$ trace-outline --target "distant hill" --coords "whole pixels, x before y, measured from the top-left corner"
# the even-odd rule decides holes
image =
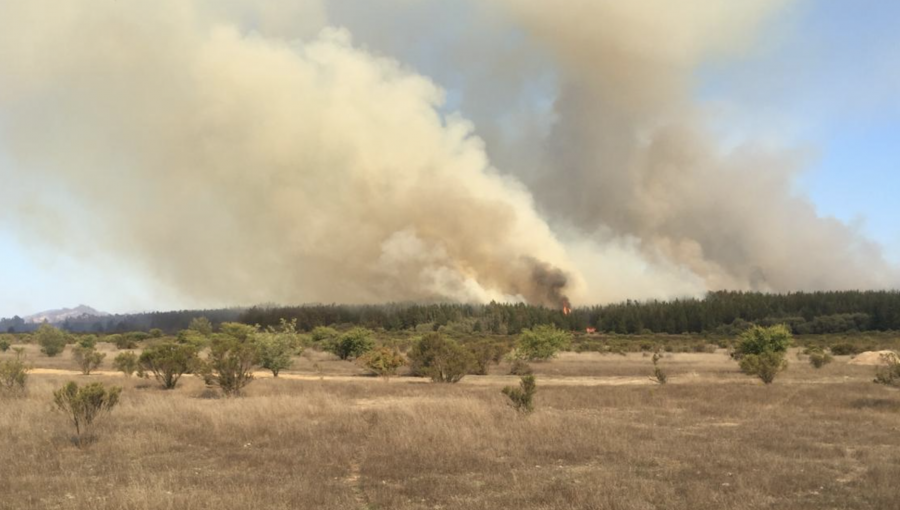
[[[89,306],[81,304],[73,308],[65,308],[45,311],[30,315],[23,318],[24,322],[30,324],[47,322],[54,324],[64,322],[69,319],[93,317],[105,317],[111,314],[99,311]]]

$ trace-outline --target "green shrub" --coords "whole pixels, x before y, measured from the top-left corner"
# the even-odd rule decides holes
[[[330,327],[320,326],[313,329],[310,335],[314,343],[324,346],[336,340],[340,335],[336,330]]]
[[[790,329],[784,325],[776,325],[768,327],[755,326],[741,333],[735,353],[737,358],[747,355],[759,355],[766,352],[785,353],[792,343],[792,335]]]
[[[178,343],[191,345],[199,351],[201,351],[210,345],[210,337],[191,329],[187,329],[179,331],[176,338]]]
[[[24,350],[17,347],[15,358],[12,359],[0,360],[0,391],[6,394],[19,394],[24,392],[30,366],[26,365],[25,360]]]
[[[213,332],[213,328],[212,324],[208,318],[201,316],[202,317],[197,317],[191,320],[187,329],[195,332],[203,336],[207,337],[211,336]]]
[[[375,347],[375,341],[371,338],[372,334],[371,331],[365,328],[354,328],[341,336],[330,345],[325,345],[325,350],[334,354],[343,360],[345,360],[357,358]]]
[[[274,377],[278,377],[280,371],[289,368],[293,363],[293,356],[302,353],[302,342],[299,334],[296,330],[296,319],[290,322],[282,318],[279,328],[270,327],[264,332],[256,335],[256,340],[260,366],[272,372]]]
[[[833,362],[833,356],[827,352],[820,348],[813,348],[808,350],[809,361],[812,367],[819,369],[832,362]]]
[[[118,350],[129,349],[133,349],[137,348],[138,344],[134,339],[129,336],[120,334],[116,334],[105,337],[107,338],[104,339],[108,342],[113,343]]]
[[[78,338],[76,342],[76,346],[80,346],[86,349],[94,349],[96,345],[97,341],[97,337],[94,335],[83,335]]]
[[[517,349],[518,356],[530,361],[540,361],[547,360],[555,356],[558,351],[568,348],[571,342],[571,334],[565,331],[560,330],[551,325],[541,325],[529,330],[523,331],[519,337]]]
[[[470,343],[465,346],[471,352],[474,363],[471,373],[477,375],[487,375],[490,364],[498,364],[509,350],[509,347],[504,343],[488,340],[482,340]]]
[[[148,333],[150,338],[161,338],[164,336],[164,332],[161,329],[157,328],[151,328]]]
[[[754,375],[760,378],[766,384],[771,384],[778,373],[786,369],[788,364],[783,352],[766,351],[760,354],[749,354],[742,357],[740,361],[740,367],[743,372],[748,375]]]
[[[134,352],[129,351],[118,354],[113,361],[113,366],[116,370],[122,372],[127,378],[137,372],[139,377],[143,375],[140,371],[139,358]]]
[[[433,382],[448,383],[455,383],[460,381],[471,369],[475,362],[470,352],[451,339],[445,337],[439,333],[429,333],[413,346],[409,354],[410,363],[414,374],[431,378]]]
[[[138,360],[141,370],[153,374],[165,389],[172,389],[176,387],[178,381],[183,374],[191,372],[196,366],[198,362],[197,350],[193,346],[185,344],[179,344],[172,342],[165,342],[154,346],[149,347],[142,352]]]
[[[511,365],[509,375],[517,375],[521,376],[525,375],[529,375],[533,373],[531,366],[526,362],[519,359],[513,360]]]
[[[251,326],[237,323],[223,323],[220,327],[221,332],[212,336],[209,355],[205,361],[198,363],[197,375],[201,376],[207,385],[219,387],[226,396],[238,396],[246,385],[254,379],[252,372],[253,368],[258,362],[258,349],[255,342],[256,328]]]
[[[65,332],[46,323],[41,325],[33,335],[34,339],[41,347],[41,352],[49,357],[53,357],[62,352],[68,342],[68,338]]]
[[[893,353],[885,353],[880,356],[884,364],[884,365],[877,368],[874,382],[890,386],[900,387],[900,356]]]
[[[91,371],[99,367],[106,355],[105,353],[100,353],[93,347],[86,347],[80,344],[76,344],[73,348],[73,358],[76,362],[84,375],[90,375]]]
[[[655,382],[662,385],[667,383],[668,377],[665,371],[659,366],[659,362],[662,358],[662,354],[658,351],[653,354],[652,360],[653,368],[653,377],[650,379]]]
[[[832,354],[840,356],[847,355],[855,355],[863,352],[860,348],[855,345],[851,343],[838,343],[831,346],[831,350]]]
[[[0,352],[4,352],[8,351],[11,345],[11,343],[7,338],[3,337],[1,338],[0,339]]]
[[[110,412],[118,404],[122,387],[111,387],[107,389],[102,383],[91,383],[80,388],[75,382],[70,382],[53,393],[53,402],[57,410],[63,412],[72,422],[76,430],[76,444],[84,444],[84,439],[93,439],[92,430],[94,422],[101,416]]]
[[[526,414],[530,413],[534,410],[533,402],[533,398],[536,391],[536,384],[534,375],[526,375],[521,377],[519,388],[508,386],[503,388],[502,393],[508,397],[513,408],[517,411]]]
[[[396,350],[384,346],[371,350],[357,359],[358,363],[376,375],[389,379],[389,377],[394,376],[400,368],[406,364],[406,359]]]

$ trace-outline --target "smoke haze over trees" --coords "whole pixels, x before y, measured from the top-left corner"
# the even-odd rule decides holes
[[[579,0],[562,4],[531,0],[398,1],[299,0],[274,2],[177,0],[141,3],[32,0],[0,4],[0,145],[14,163],[2,169],[6,203],[0,219],[33,246],[87,259],[111,253],[149,281],[204,307],[266,302],[518,302],[557,308],[567,296],[575,305],[638,298],[696,297],[717,289],[787,291],[894,287],[900,280],[877,246],[848,224],[818,216],[812,203],[791,188],[803,158],[751,142],[726,148],[690,94],[695,70],[709,59],[736,59],[750,50],[764,28],[794,3],[786,0],[720,2],[716,0],[623,2]],[[686,329],[706,328],[691,318]],[[425,65],[414,52],[429,54]]]

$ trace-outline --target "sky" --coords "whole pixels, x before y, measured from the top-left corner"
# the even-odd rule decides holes
[[[756,50],[736,59],[705,62],[695,70],[693,95],[711,113],[709,125],[728,141],[758,140],[802,153],[803,166],[793,183],[793,193],[811,198],[818,216],[831,217],[858,228],[882,248],[885,259],[900,265],[900,186],[900,76],[900,37],[895,21],[900,18],[900,3],[878,1],[802,0],[764,28]],[[160,283],[151,272],[141,271],[119,256],[80,253],[35,242],[36,233],[21,215],[0,215],[0,317],[28,314],[48,309],[86,304],[109,312],[122,312],[204,306],[246,305],[254,303],[190,299]],[[441,66],[440,34],[431,34],[435,48],[423,43],[398,50],[397,58],[446,89],[446,110],[459,109],[464,116],[474,119],[474,133],[479,134],[479,118],[486,110],[468,112],[466,82]],[[534,86],[521,100],[534,102],[541,111],[552,109],[556,69],[540,55],[535,55]],[[0,138],[0,179],[10,179],[23,170],[9,157]],[[499,43],[515,50],[518,41],[514,33],[505,35]],[[47,195],[65,202],[66,190],[48,188]],[[463,26],[467,19],[457,11],[458,16],[446,22],[448,27]],[[491,113],[501,118],[507,113],[501,109]]]

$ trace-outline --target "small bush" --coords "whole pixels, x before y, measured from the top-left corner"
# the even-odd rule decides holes
[[[85,439],[93,439],[92,428],[95,421],[101,416],[110,412],[118,403],[122,387],[111,387],[107,389],[102,383],[94,383],[86,385],[80,388],[75,382],[70,382],[53,393],[53,402],[57,410],[63,412],[72,422],[76,430],[76,444],[84,444]]]
[[[236,396],[240,395],[244,387],[253,380],[252,369],[258,362],[258,349],[255,343],[256,328],[251,326],[237,323],[223,323],[220,327],[221,333],[213,335],[210,345],[210,350],[207,360],[198,363],[197,375],[201,376],[207,385],[218,386],[226,396]]]
[[[76,344],[73,349],[73,357],[84,375],[90,375],[91,371],[92,371],[99,367],[106,355],[105,353],[100,353],[93,347],[85,347],[80,344]]]
[[[301,339],[296,330],[296,320],[289,322],[282,318],[280,327],[276,328],[270,327],[263,333],[257,334],[256,339],[260,366],[272,372],[274,377],[278,377],[280,371],[291,367],[293,363],[293,356],[302,353]]]
[[[741,358],[740,363],[740,367],[743,372],[748,375],[755,375],[761,379],[765,384],[771,384],[778,373],[786,369],[788,364],[783,353],[767,351],[760,354],[749,354]]]
[[[855,355],[861,352],[860,348],[853,344],[849,343],[838,343],[831,346],[831,350],[832,354],[840,356],[847,355]]]
[[[131,349],[135,349],[138,345],[136,341],[131,337],[127,335],[117,334],[106,337],[106,341],[113,343],[118,350]]]
[[[571,342],[571,334],[565,331],[559,330],[555,326],[543,325],[529,330],[523,331],[519,337],[517,351],[518,355],[523,358],[530,361],[542,361],[547,360],[553,357],[561,350],[568,348]]]
[[[63,351],[68,341],[67,335],[62,331],[46,323],[41,325],[33,335],[34,338],[41,347],[41,352],[50,357],[54,357]]]
[[[78,338],[76,342],[76,346],[80,346],[86,349],[91,349],[95,348],[97,341],[97,337],[94,335],[83,335]]]
[[[354,328],[341,336],[330,345],[326,345],[325,348],[328,352],[331,352],[343,360],[354,359],[364,354],[375,347],[375,343],[371,336],[371,331],[365,328]]]
[[[113,361],[113,367],[118,371],[122,372],[126,377],[130,377],[137,371],[139,377],[143,375],[140,371],[140,366],[138,360],[138,356],[133,352],[128,351],[118,354]]]
[[[409,357],[413,373],[431,378],[433,382],[448,383],[456,383],[469,373],[475,362],[470,352],[451,339],[445,338],[439,333],[428,333],[410,350]]]
[[[833,356],[827,352],[824,351],[820,348],[814,348],[810,349],[808,353],[810,365],[815,369],[819,369],[832,362],[833,362]]]
[[[471,373],[477,375],[487,375],[490,364],[499,364],[505,354],[509,351],[509,347],[505,344],[499,342],[487,340],[482,340],[466,345],[467,349],[471,352],[474,363]]]
[[[141,354],[139,360],[140,369],[153,374],[156,379],[161,383],[164,389],[174,389],[178,381],[183,374],[191,372],[196,366],[198,362],[197,351],[193,346],[171,342],[165,342],[145,349]]]
[[[151,328],[148,333],[150,338],[161,338],[164,336],[164,332],[161,329],[157,328]]]
[[[400,368],[406,364],[406,360],[399,352],[394,349],[382,346],[366,353],[357,359],[358,363],[370,371],[374,374],[385,378],[386,380],[395,375]]]
[[[25,359],[24,350],[17,348],[15,358],[0,361],[0,391],[7,394],[20,394],[24,392],[28,374],[30,367],[25,364]]]
[[[532,367],[526,362],[522,360],[516,359],[511,363],[509,375],[518,375],[520,376],[529,375],[533,373]]]
[[[735,357],[739,359],[743,356],[748,355],[759,355],[766,352],[785,353],[792,343],[792,335],[790,329],[784,325],[776,325],[768,327],[754,326],[742,333],[735,351]]]
[[[900,356],[893,353],[886,353],[881,355],[884,366],[877,367],[874,382],[890,386],[900,387]]]
[[[208,337],[212,335],[213,331],[213,327],[211,322],[208,318],[201,316],[202,317],[197,317],[191,320],[189,324],[187,329],[195,332],[203,336]]]
[[[0,338],[0,352],[4,352],[8,351],[11,345],[11,343],[8,339],[4,338]]]
[[[515,410],[524,414],[530,413],[534,410],[533,401],[534,395],[536,392],[536,384],[534,375],[526,375],[521,377],[519,388],[508,386],[503,388],[502,393],[508,397],[512,406]]]
[[[662,369],[659,365],[659,361],[663,358],[659,351],[658,351],[653,354],[652,361],[654,370],[653,371],[653,377],[650,379],[655,382],[662,385],[667,383],[668,376]]]

